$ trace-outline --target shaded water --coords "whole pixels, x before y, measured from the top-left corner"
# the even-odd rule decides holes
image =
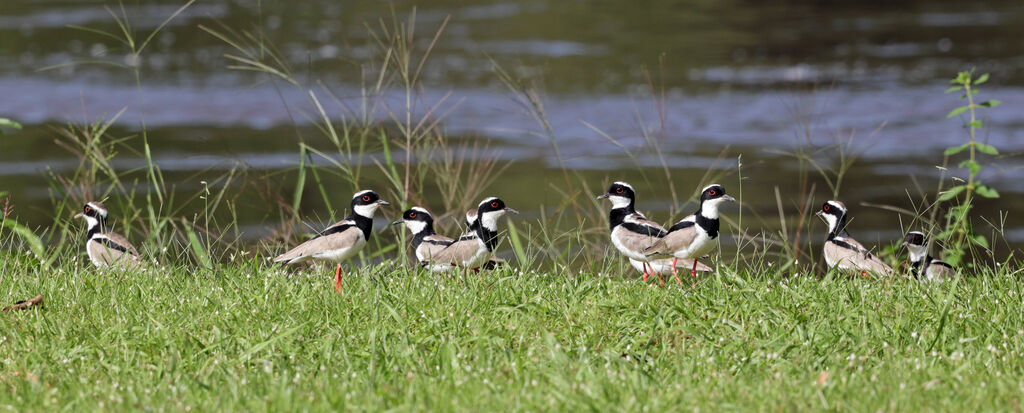
[[[842,135],[864,156],[844,182],[842,196],[850,205],[868,202],[909,206],[907,188],[935,188],[942,149],[966,139],[961,120],[944,118],[959,101],[943,92],[951,75],[973,66],[993,74],[981,97],[1004,101],[988,115],[984,139],[1007,153],[983,178],[1002,192],[1004,198],[979,204],[978,213],[997,221],[999,212],[1024,209],[1024,185],[1019,154],[1024,146],[1024,26],[1024,5],[1017,1],[844,2],[787,1],[613,2],[587,1],[440,1],[418,5],[416,28],[422,49],[447,16],[451,17],[425,68],[423,102],[443,102],[444,130],[457,141],[487,138],[502,159],[515,161],[493,189],[535,217],[541,205],[556,205],[562,198],[554,184],[538,193],[537,184],[562,175],[548,141],[530,134],[540,128],[512,99],[493,71],[490,59],[542,85],[545,107],[567,167],[578,171],[595,190],[613,179],[652,180],[639,185],[643,208],[666,222],[670,206],[657,156],[644,149],[643,130],[657,135],[678,191],[689,197],[709,168],[719,172],[723,185],[735,187],[735,156],[744,155],[744,201],[750,211],[765,218],[752,224],[773,232],[778,224],[773,187],[779,187],[789,214],[800,190],[794,159],[777,153],[807,143],[829,145]],[[68,27],[75,25],[117,31],[102,2],[13,0],[0,18],[0,114],[23,122],[26,130],[2,137],[0,177],[20,207],[18,214],[32,226],[49,226],[53,219],[43,169],[66,174],[78,161],[52,143],[56,133],[46,124],[91,121],[127,108],[114,130],[115,136],[134,134],[143,118],[149,127],[156,160],[177,192],[190,196],[201,188],[200,182],[238,165],[269,177],[290,197],[299,155],[291,116],[284,107],[309,108],[305,96],[292,88],[275,88],[261,76],[227,69],[223,54],[232,51],[197,25],[264,31],[304,80],[321,80],[349,107],[359,106],[360,65],[376,58],[368,28],[380,18],[390,19],[389,8],[377,1],[311,1],[299,2],[199,1],[174,20],[135,63],[115,41]],[[897,239],[900,220],[893,213],[858,206],[856,226],[865,240]],[[142,38],[182,3],[151,1],[126,10]],[[263,237],[276,223],[275,213],[243,210],[239,220],[250,238]],[[39,73],[39,68],[86,60],[141,64],[144,78],[139,89],[127,71],[109,66],[64,66]],[[645,67],[665,91],[663,125],[651,100]],[[1011,214],[1006,221],[1011,241],[1024,244],[1024,220]],[[141,167],[142,159],[124,151],[113,164],[122,169]],[[324,216],[318,196],[309,192],[302,214]],[[637,154],[637,163],[586,123],[603,131]],[[386,107],[401,107],[402,95],[392,91],[382,97]],[[305,137],[318,136],[304,117],[295,118]],[[338,186],[336,197],[342,203],[353,188]],[[823,181],[816,178],[818,199],[828,197]],[[414,3],[399,0],[394,7],[404,14]],[[366,186],[386,184],[371,173]],[[253,193],[245,193],[241,202],[258,202]],[[310,142],[326,150],[326,140]]]

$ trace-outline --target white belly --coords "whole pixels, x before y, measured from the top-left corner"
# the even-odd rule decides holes
[[[365,245],[366,241],[360,237],[354,244],[349,247],[339,249],[322,251],[311,255],[312,258],[320,260],[339,262],[339,263],[347,260],[356,255]]]
[[[618,233],[622,231],[629,231],[620,227],[616,227],[611,234],[611,241],[618,251],[629,258],[644,262],[649,261],[649,258],[641,251],[636,251],[629,248],[622,243]]]
[[[698,231],[696,236],[687,249],[677,251],[672,255],[677,258],[690,258],[697,259],[713,251],[717,244],[717,239],[713,239],[709,237],[701,231]]]

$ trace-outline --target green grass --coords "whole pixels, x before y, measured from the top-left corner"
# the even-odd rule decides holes
[[[0,410],[75,411],[102,409],[207,410],[437,410],[444,411],[773,410],[1002,410],[1015,407],[1023,390],[1024,313],[1021,282],[1009,271],[932,286],[909,280],[878,281],[804,277],[778,279],[721,273],[690,287],[646,288],[633,273],[615,268],[604,275],[490,273],[465,277],[417,273],[402,269],[369,266],[347,276],[344,293],[335,295],[328,269],[290,272],[255,264],[231,264],[212,271],[173,267],[158,274],[100,272],[82,263],[64,263],[48,272],[28,263],[8,261],[2,266],[1,305],[43,293],[45,307],[0,315]]]

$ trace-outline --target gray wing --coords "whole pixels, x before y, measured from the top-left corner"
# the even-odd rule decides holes
[[[477,254],[481,247],[479,239],[466,239],[457,241],[443,249],[435,253],[430,261],[438,263],[450,264],[458,264],[467,261]]]
[[[95,257],[97,261],[101,262],[106,265],[115,265],[137,266],[141,264],[141,260],[137,251],[127,240],[126,238],[116,233],[109,232],[102,234],[107,238],[95,238],[87,244],[90,256]]]
[[[696,225],[684,227],[668,233],[666,236],[660,239],[644,252],[648,255],[671,255],[677,251],[686,249],[691,245],[698,234]]]
[[[431,258],[435,256],[440,252],[455,242],[453,239],[442,235],[434,234],[425,237],[419,246],[420,253],[426,258],[422,261],[431,261]]]
[[[337,250],[351,247],[355,245],[363,236],[362,230],[355,226],[353,222],[347,220],[343,220],[327,228],[322,234],[299,245],[286,253],[280,255],[273,260],[276,262],[285,262],[289,264],[305,259],[315,254],[327,251]]]
[[[873,254],[872,254],[858,242],[850,238],[838,238],[831,242],[826,242],[824,252],[829,261],[833,262],[840,270],[864,271],[868,271],[883,275],[891,275],[894,270]],[[840,245],[844,242],[853,248]]]
[[[925,274],[928,279],[937,280],[945,280],[954,278],[956,275],[956,270],[945,263],[938,260],[933,260],[928,267]]]

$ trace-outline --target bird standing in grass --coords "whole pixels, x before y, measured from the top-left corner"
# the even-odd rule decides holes
[[[293,264],[311,259],[326,261],[337,262],[334,280],[337,294],[342,290],[341,263],[356,255],[365,245],[371,235],[374,214],[380,206],[390,204],[380,198],[378,194],[371,190],[365,190],[356,193],[353,197],[351,203],[352,211],[348,217],[328,227],[318,235],[287,252],[276,257],[273,261]]]
[[[829,268],[837,268],[842,271],[858,273],[867,278],[869,272],[887,276],[893,273],[893,269],[872,253],[850,235],[846,230],[848,210],[841,201],[831,200],[824,203],[819,211],[814,214],[825,220],[829,227],[829,232],[824,247],[823,254]]]
[[[735,202],[734,198],[726,194],[723,186],[717,184],[713,184],[704,188],[701,193],[700,204],[696,212],[682,219],[672,226],[666,235],[644,251],[646,256],[670,256],[676,259],[692,260],[691,277],[696,277],[697,267],[697,259],[711,252],[717,245],[720,225],[719,220],[719,207],[724,202]],[[677,262],[673,262],[671,270],[677,281],[681,283],[676,271]]]
[[[928,247],[925,241],[924,233],[917,231],[909,231],[905,237],[903,244],[908,249],[909,255],[911,273],[915,276],[925,281],[940,281],[953,278],[956,274],[955,269],[949,264],[938,259],[933,258],[928,252]]]
[[[101,202],[87,202],[83,208],[83,212],[75,215],[74,217],[83,219],[87,222],[86,250],[91,262],[98,268],[116,265],[127,267],[137,267],[141,265],[142,261],[138,252],[124,236],[108,230],[107,225],[108,210]]]
[[[507,207],[504,201],[495,197],[490,197],[485,199],[479,204],[477,209],[478,223],[475,227],[475,233],[471,235],[465,235],[431,257],[431,262],[445,264],[479,271],[480,267],[488,263],[498,242],[498,233],[497,222],[500,217],[508,213],[518,214],[517,210]]]
[[[654,259],[643,252],[667,234],[666,230],[658,224],[649,220],[642,214],[635,210],[635,191],[631,185],[622,181],[611,184],[606,193],[599,195],[597,199],[609,199],[612,204],[612,208],[609,214],[609,220],[611,241],[618,251],[632,260],[640,262],[643,275],[643,281],[647,282],[649,275],[656,275],[660,281],[660,285],[664,286],[664,279],[660,272],[656,272],[651,269],[650,264]]]
[[[433,260],[435,255],[455,242],[452,238],[437,234],[434,229],[434,220],[432,215],[422,207],[414,206],[403,213],[402,217],[391,225],[404,224],[413,235],[412,244],[416,257],[420,265],[434,271],[443,271],[453,268],[449,263],[440,263]]]
[[[477,227],[479,224],[477,217],[477,209],[467,210],[465,214],[465,223],[466,232],[459,238],[468,238],[477,237]],[[487,270],[492,270],[496,268],[508,264],[505,260],[499,257],[493,256],[479,268]]]

